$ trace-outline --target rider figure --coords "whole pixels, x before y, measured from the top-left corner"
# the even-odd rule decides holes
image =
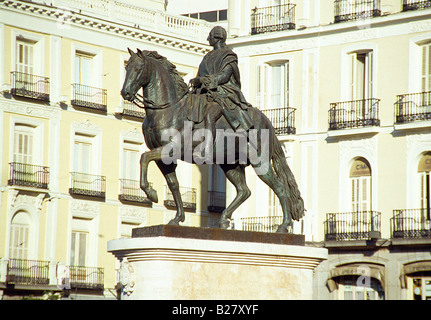
[[[242,130],[248,131],[253,125],[252,119],[247,111],[251,106],[246,100],[241,91],[241,86],[237,55],[226,45],[227,33],[225,29],[217,25],[211,30],[207,39],[209,43],[214,49],[205,55],[199,67],[197,77],[190,80],[195,93],[206,94],[207,101],[213,101],[217,104],[208,103],[206,109],[203,119],[206,128],[210,130],[215,138],[215,123],[220,116],[224,115],[229,124],[235,131]]]

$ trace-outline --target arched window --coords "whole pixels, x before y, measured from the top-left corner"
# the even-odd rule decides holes
[[[421,208],[423,212],[424,212],[428,219],[430,219],[431,198],[430,183],[431,161],[431,151],[424,154],[419,162],[418,171],[420,178],[420,198]]]
[[[29,248],[30,226],[30,222],[29,215],[21,210],[20,212],[16,213],[12,220],[11,225],[10,239],[9,252],[9,257],[12,259],[29,259]]]
[[[350,172],[351,188],[351,197],[352,211],[355,212],[371,211],[371,167],[367,160],[363,158],[359,158],[353,161]]]

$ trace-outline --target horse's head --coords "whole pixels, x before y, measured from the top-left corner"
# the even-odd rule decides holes
[[[132,101],[134,100],[139,89],[149,83],[148,75],[147,77],[146,73],[146,67],[145,69],[146,62],[144,57],[141,51],[137,48],[137,53],[134,53],[131,49],[127,48],[131,56],[128,61],[126,67],[126,75],[121,94],[124,99],[128,101]]]

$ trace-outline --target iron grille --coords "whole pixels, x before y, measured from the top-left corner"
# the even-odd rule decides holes
[[[393,215],[391,219],[391,230],[392,238],[416,238],[431,237],[431,208],[425,208],[423,209],[412,209],[394,210]]]
[[[48,189],[49,177],[49,168],[47,167],[35,165],[12,162],[10,165],[10,173],[8,183],[10,185],[29,187],[36,188]]]
[[[325,240],[328,241],[361,240],[368,240],[376,238],[380,238],[381,232],[381,213],[373,211],[364,211],[360,212],[334,213],[328,213],[324,224],[325,226]]]
[[[251,33],[252,35],[256,34],[286,30],[295,29],[295,4],[283,4],[285,5],[270,6],[268,7],[256,8],[252,10],[251,19],[251,27],[252,25]]]
[[[50,85],[49,78],[15,71],[11,73],[11,95],[16,96],[22,97],[49,102]]]
[[[380,100],[372,98],[370,99],[366,99],[343,102],[331,103],[329,113],[329,129],[334,130],[350,128],[356,128],[374,126],[380,126],[379,113],[379,104]]]
[[[79,84],[72,84],[73,90],[73,98],[71,101],[71,105],[78,107],[83,107],[97,110],[102,111],[107,111],[107,90]]]
[[[418,121],[431,120],[431,92],[426,92],[409,94],[397,95],[397,101],[395,104],[395,119],[396,123],[402,123],[413,122]]]

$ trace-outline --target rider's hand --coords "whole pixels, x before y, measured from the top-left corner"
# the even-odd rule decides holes
[[[194,78],[190,80],[190,84],[194,87],[200,87],[201,85],[201,81],[200,77],[195,77],[197,78]]]

